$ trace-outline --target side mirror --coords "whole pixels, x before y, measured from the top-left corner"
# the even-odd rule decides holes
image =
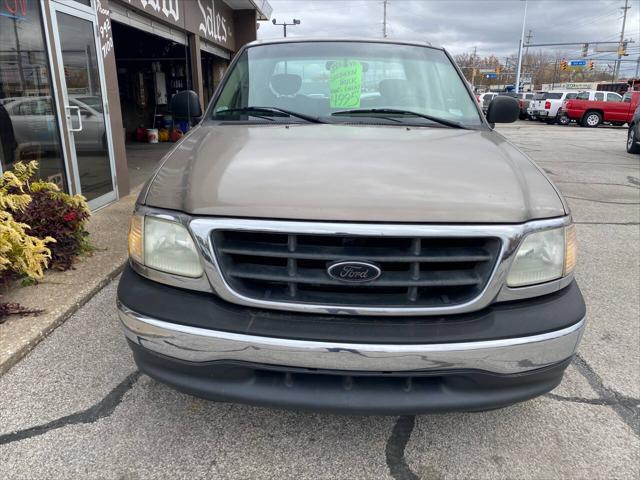
[[[489,105],[486,116],[487,120],[490,124],[499,123],[509,123],[514,122],[518,119],[520,112],[520,108],[517,99],[509,96],[495,96]]]
[[[487,122],[492,124],[497,123],[508,123],[515,122],[520,115],[520,106],[515,98],[500,95],[495,97],[491,102],[487,111]]]
[[[191,122],[192,119],[199,120],[202,115],[202,111],[198,95],[193,90],[185,90],[187,91],[182,91],[174,95],[171,100],[170,107],[173,118],[180,118],[187,119]]]

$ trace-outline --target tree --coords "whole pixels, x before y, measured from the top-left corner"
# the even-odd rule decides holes
[[[594,70],[583,69],[562,71],[559,66],[562,59],[571,57],[566,52],[538,50],[524,53],[522,64],[522,76],[527,77],[531,76],[535,89],[540,89],[543,84],[571,82],[596,82],[611,80],[611,67],[596,62]],[[459,65],[468,81],[472,82],[474,67],[478,70],[502,66],[500,75],[494,79],[488,79],[485,74],[481,74],[477,71],[475,77],[475,86],[489,89],[493,86],[515,84],[515,74],[517,67],[517,55],[507,56],[502,63],[495,55],[481,57],[470,53],[454,54],[454,60]]]

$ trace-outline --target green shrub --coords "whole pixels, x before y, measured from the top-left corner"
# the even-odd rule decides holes
[[[12,273],[34,279],[42,278],[44,268],[69,269],[78,255],[91,250],[85,226],[90,213],[85,199],[79,195],[72,196],[60,191],[55,184],[34,179],[38,164],[34,161],[27,164],[17,163],[12,171],[6,172],[0,178],[0,276]]]
[[[13,212],[21,212],[29,205],[31,198],[25,191],[26,180],[35,172],[35,161],[27,165],[17,164],[14,171],[4,172],[0,179],[0,277],[4,277],[11,273],[36,279],[41,278],[51,256],[51,251],[46,246],[56,241],[51,237],[47,236],[40,238],[27,233],[30,227],[14,219]]]
[[[31,198],[30,203],[24,208],[14,213],[15,219],[30,226],[30,234],[40,238],[50,237],[55,239],[55,243],[49,246],[51,253],[50,269],[65,270],[71,268],[77,256],[91,250],[85,226],[90,214],[88,207],[83,197],[79,196],[72,196],[60,191],[56,185],[48,182],[35,181],[28,184],[27,190]]]

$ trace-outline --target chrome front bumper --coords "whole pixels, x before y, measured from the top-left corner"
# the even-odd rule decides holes
[[[135,312],[118,302],[118,310],[125,334],[130,341],[150,351],[178,360],[199,363],[217,361],[237,361],[268,365],[341,371],[390,372],[465,370],[483,371],[498,374],[516,374],[534,370],[559,363],[573,355],[581,338],[586,323],[584,318],[575,324],[563,329],[526,337],[459,343],[393,345],[389,344],[365,344],[307,341],[248,335],[206,329],[171,323],[150,318]]]

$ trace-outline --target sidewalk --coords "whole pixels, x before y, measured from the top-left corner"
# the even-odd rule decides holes
[[[4,324],[0,324],[0,375],[5,373],[52,331],[76,311],[121,271],[127,261],[127,234],[129,221],[140,187],[138,187],[129,195],[95,213],[88,223],[88,229],[92,243],[97,249],[93,255],[78,259],[74,269],[64,272],[48,271],[42,281],[34,286],[12,289],[1,297],[4,302],[16,302],[26,307],[46,310],[38,316],[11,316]]]

